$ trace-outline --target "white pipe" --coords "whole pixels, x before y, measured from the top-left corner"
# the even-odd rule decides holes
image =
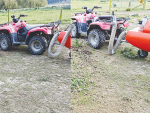
[[[127,32],[125,31],[123,31],[119,36],[116,43],[114,47],[113,46],[112,54],[116,54],[115,53],[120,44],[122,39],[126,36]]]
[[[60,33],[56,33],[53,37],[49,45],[48,52],[48,56],[52,58],[56,57],[61,53],[62,49],[66,42],[71,32],[71,26],[69,30],[68,30],[63,38],[63,39],[58,49],[55,53],[52,53],[52,48],[54,45],[55,41],[57,41],[59,34]]]

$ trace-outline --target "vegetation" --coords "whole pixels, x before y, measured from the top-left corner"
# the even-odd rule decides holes
[[[134,59],[138,58],[138,55],[137,54],[133,49],[129,48],[125,47],[127,48],[124,48],[124,50],[121,50],[121,52],[124,56],[129,58]]]
[[[47,0],[0,0],[0,9],[5,9],[5,10],[9,9],[24,8],[36,8],[37,6],[37,8],[46,6],[47,4]]]

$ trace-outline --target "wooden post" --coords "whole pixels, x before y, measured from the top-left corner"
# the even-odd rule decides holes
[[[9,22],[9,8],[8,10],[8,24]]]
[[[111,10],[111,6],[112,0],[110,0],[109,11]]]
[[[144,11],[145,9],[145,8],[147,0],[145,0],[143,6]]]

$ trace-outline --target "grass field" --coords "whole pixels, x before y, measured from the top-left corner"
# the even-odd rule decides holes
[[[140,113],[150,113],[150,76],[149,78],[150,72],[150,63],[149,65],[150,59],[150,54],[147,58],[143,59],[138,58],[134,59],[129,58],[124,56],[121,52],[126,48],[133,50],[134,54],[136,55],[138,49],[127,43],[122,43],[117,51],[115,55],[107,55],[108,47],[108,42],[100,49],[94,49],[89,46],[88,41],[86,37],[76,40],[72,38],[72,59],[71,63],[72,77],[71,87],[72,91],[71,98],[71,107],[72,113],[76,113],[80,112],[85,113]],[[143,11],[136,10],[129,12],[124,11],[124,9],[118,9],[116,13],[116,17],[130,17],[129,24],[130,22],[130,27],[126,29],[127,31],[136,27],[139,20],[140,20],[146,15],[150,16],[148,6],[149,8],[149,3],[147,3],[147,10]],[[103,6],[102,10],[95,10],[99,14],[103,15],[107,15],[108,7],[109,6],[108,2],[104,3],[93,1],[72,1],[72,17],[75,12],[84,12],[84,9],[81,9],[81,7],[86,6],[90,8],[94,6]]]
[[[10,21],[12,20],[11,15],[16,15],[14,16],[19,17],[20,14],[28,15],[27,17],[23,17],[19,20],[26,20],[28,24],[46,24],[50,22],[58,21],[60,16],[60,11],[62,10],[58,9],[37,9],[35,10],[29,10],[23,11],[19,11],[15,10],[17,11],[10,10],[10,15],[9,19]],[[68,26],[66,25],[69,25],[71,21],[70,22],[70,18],[71,10],[64,9],[62,13],[62,22],[60,26],[61,29],[62,27],[62,29],[66,27]],[[0,13],[1,21],[0,19],[0,24],[5,23],[9,22],[8,21],[8,13],[6,12],[4,13]]]
[[[0,113],[62,113],[62,112],[66,113],[70,113],[70,74],[71,76],[70,69],[71,68],[69,55],[70,49],[64,48],[62,52],[58,58],[52,59],[48,57],[47,51],[41,55],[33,55],[28,51],[28,47],[24,45],[16,46],[13,45],[12,50],[5,52],[0,49]],[[19,16],[19,14],[24,14],[29,16],[21,19],[26,20],[28,24],[40,24],[44,23],[44,24],[48,23],[52,21],[57,21],[59,17],[60,10],[56,10],[52,9],[53,10],[36,10],[20,11],[10,12],[10,15],[14,15]],[[62,24],[60,25],[61,29],[67,27],[70,23],[69,16],[65,16],[70,14],[70,10],[63,10]],[[4,23],[7,22],[7,13],[0,13],[0,19],[1,17],[0,23]]]

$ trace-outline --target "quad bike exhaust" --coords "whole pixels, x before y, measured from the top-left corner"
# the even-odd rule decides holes
[[[56,57],[61,53],[63,46],[64,46],[70,49],[71,47],[71,34],[70,36],[71,30],[71,25],[69,29],[67,32],[63,31],[56,33],[53,37],[50,43],[48,50],[48,56],[52,58]],[[56,41],[58,41],[60,43],[59,47],[55,53],[52,52],[52,49]]]

